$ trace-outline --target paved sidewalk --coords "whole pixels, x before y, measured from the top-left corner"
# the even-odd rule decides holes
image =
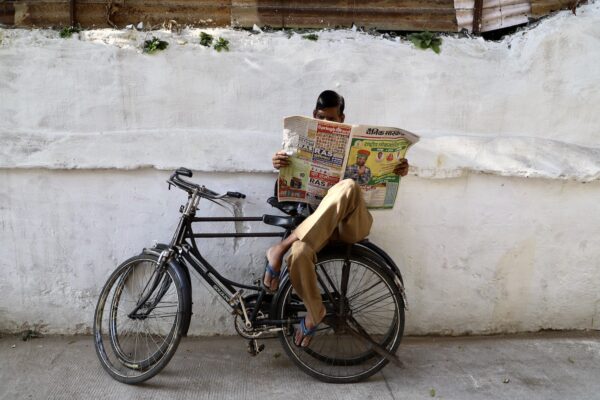
[[[600,332],[582,333],[551,333],[532,335],[452,338],[406,338],[397,353],[405,365],[401,368],[389,365],[380,373],[362,383],[347,385],[324,384],[304,374],[287,359],[277,340],[264,341],[268,348],[254,359],[245,352],[246,342],[240,338],[187,338],[183,340],[173,360],[158,376],[143,384],[131,387],[114,381],[102,369],[96,357],[91,336],[49,337],[24,341],[15,336],[0,337],[0,399],[262,399],[328,399],[495,399],[586,399],[600,399]]]

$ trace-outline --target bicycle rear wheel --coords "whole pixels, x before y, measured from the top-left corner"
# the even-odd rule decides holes
[[[164,368],[174,354],[181,337],[180,329],[182,320],[183,300],[182,286],[178,276],[172,268],[158,268],[157,256],[143,254],[129,259],[119,266],[112,274],[102,290],[95,313],[94,328],[95,349],[104,369],[115,379],[121,382],[130,384],[139,383],[151,378]]]
[[[349,256],[346,296],[341,295],[345,257],[343,251],[334,251],[319,255],[316,269],[324,304],[328,314],[307,348],[300,348],[295,345],[293,332],[281,332],[279,336],[283,347],[290,358],[306,373],[322,381],[337,383],[348,383],[360,381],[376,373],[388,363],[387,359],[373,350],[372,345],[364,335],[392,354],[397,350],[402,337],[404,326],[404,306],[401,294],[385,266],[381,266],[372,258],[368,258],[356,253]],[[307,311],[288,280],[285,280],[282,285],[277,307],[278,318],[282,319],[303,317]],[[346,298],[344,311],[340,312],[340,301],[342,297]]]

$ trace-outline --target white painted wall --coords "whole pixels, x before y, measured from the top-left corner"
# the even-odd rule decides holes
[[[410,152],[411,174],[403,180],[396,209],[376,212],[372,236],[402,267],[409,299],[407,333],[483,333],[559,329],[600,329],[600,161],[600,115],[596,112],[600,99],[600,4],[582,6],[576,17],[566,11],[547,20],[534,29],[501,42],[445,38],[441,55],[414,49],[408,42],[374,37],[351,31],[322,32],[316,43],[278,33],[252,35],[229,30],[212,31],[231,40],[231,52],[222,54],[198,45],[198,30],[185,30],[181,35],[156,32],[171,44],[165,52],[150,56],[139,53],[138,46],[149,35],[133,31],[85,31],[77,38],[63,40],[53,31],[0,30],[0,291],[0,331],[14,331],[34,324],[51,333],[89,332],[93,311],[100,288],[115,265],[155,240],[166,241],[175,225],[183,192],[166,190],[165,178],[179,165],[194,168],[196,180],[216,190],[238,190],[248,194],[243,213],[256,216],[272,210],[264,201],[271,192],[274,178],[269,157],[281,141],[281,120],[286,115],[311,113],[316,95],[324,88],[335,88],[346,97],[348,122],[396,125],[424,136]],[[209,260],[227,260],[222,270],[243,281],[261,275],[262,255],[272,239],[222,240],[204,244]],[[193,334],[232,333],[230,316],[201,285],[196,284]]]

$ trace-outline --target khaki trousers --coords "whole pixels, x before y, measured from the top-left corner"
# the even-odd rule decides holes
[[[332,186],[313,214],[312,214],[298,226],[294,232],[299,239],[292,244],[287,262],[292,285],[305,304],[313,322],[319,320],[322,313],[323,306],[315,269],[316,253],[324,247],[329,240],[339,240],[349,243],[354,243],[363,239],[368,235],[372,224],[372,217],[366,207],[359,185],[351,179],[345,179]]]

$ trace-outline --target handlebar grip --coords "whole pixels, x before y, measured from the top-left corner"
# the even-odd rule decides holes
[[[242,193],[238,192],[229,192],[228,190],[227,195],[227,196],[237,198],[246,198],[246,195]]]
[[[180,175],[181,175],[192,178],[191,177],[193,176],[192,171],[186,168],[182,167],[180,168],[178,168],[175,172],[175,174]]]

